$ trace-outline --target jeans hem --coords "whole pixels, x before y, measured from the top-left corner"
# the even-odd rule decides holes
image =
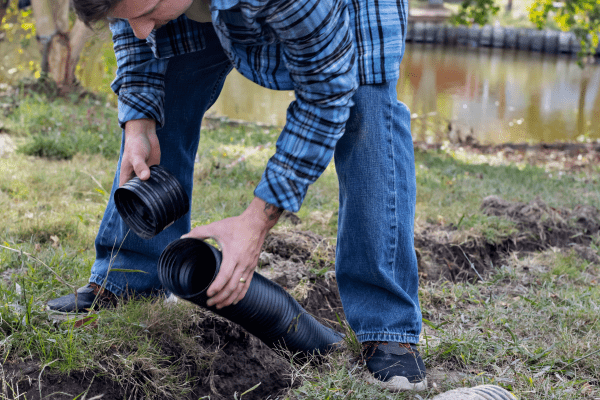
[[[419,344],[419,335],[408,334],[404,333],[389,333],[391,332],[383,333],[369,332],[367,333],[362,333],[356,335],[359,342],[374,341],[395,342],[404,343]]]
[[[105,283],[105,278],[101,276],[96,274],[92,274],[90,277],[89,281],[90,283],[94,283],[100,286],[104,286],[104,288],[116,296],[119,297],[124,294],[125,294],[126,290],[119,287],[113,284],[107,280]]]

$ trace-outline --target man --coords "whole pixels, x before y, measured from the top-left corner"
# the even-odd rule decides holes
[[[87,23],[110,18],[118,64],[117,78],[111,86],[119,97],[119,121],[124,129],[123,147],[112,191],[136,174],[142,180],[149,179],[149,166],[160,163],[177,177],[191,197],[193,168],[203,114],[214,102],[232,65],[243,75],[266,88],[295,90],[296,99],[289,107],[285,125],[249,206],[242,214],[190,230],[190,214],[148,242],[130,234],[115,209],[112,194],[96,240],[96,257],[89,283],[76,296],[70,295],[48,302],[50,310],[76,311],[90,306],[97,294],[106,305],[115,304],[117,296],[151,293],[161,288],[156,273],[156,260],[166,245],[179,237],[214,238],[222,248],[223,258],[219,274],[208,290],[209,305],[225,307],[245,297],[266,234],[275,225],[283,210],[298,211],[308,188],[326,168],[334,153],[340,193],[336,271],[338,284],[347,320],[364,347],[363,353],[368,369],[374,374],[368,380],[392,390],[426,390],[425,368],[416,347],[421,329],[416,260],[413,237],[416,186],[409,109],[397,100],[396,87],[404,44],[408,4],[402,1],[338,0],[211,0],[209,16],[207,0],[74,0],[78,15]],[[110,268],[145,270],[148,274],[107,273]]]

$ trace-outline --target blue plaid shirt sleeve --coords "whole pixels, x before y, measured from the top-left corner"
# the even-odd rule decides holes
[[[269,25],[275,32],[281,42],[284,63],[293,81],[296,99],[287,110],[286,123],[276,143],[276,152],[269,161],[254,194],[267,202],[294,212],[299,210],[309,186],[321,175],[331,161],[336,143],[343,134],[351,105],[351,98],[358,85],[354,48],[349,28],[349,21],[345,2],[337,0],[287,0],[279,2],[279,9],[270,13]]]
[[[295,90],[296,99],[288,109],[286,123],[277,141],[275,154],[269,161],[254,194],[269,203],[291,211],[298,211],[310,185],[322,174],[331,160],[336,143],[343,134],[352,103],[351,98],[358,86],[358,74],[347,6],[344,0],[232,0],[212,0],[213,21],[222,45],[235,67],[247,77],[266,87]],[[117,21],[111,24],[118,66],[117,77],[111,86],[119,98],[119,120],[122,125],[130,119],[154,118],[161,127],[164,122],[164,76],[168,61],[162,54],[178,54],[165,47],[167,43],[180,42],[156,36],[144,41],[136,39],[127,21]],[[185,39],[197,38],[186,17],[182,16],[156,32],[164,36],[164,32],[172,32],[171,39]],[[198,49],[203,44],[198,40]]]
[[[117,69],[116,78],[111,85],[112,90],[118,95],[118,116],[119,122],[122,128],[127,121],[146,118],[155,120],[160,127],[164,126],[164,99],[165,95],[164,80],[168,59],[159,59],[155,58],[151,49],[144,40],[136,39],[129,24],[126,20],[115,20],[110,25],[113,37],[114,49],[117,61]]]

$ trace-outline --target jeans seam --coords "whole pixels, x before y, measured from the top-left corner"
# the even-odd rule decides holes
[[[392,273],[392,279],[396,282],[396,260],[398,248],[398,218],[396,206],[397,201],[395,167],[395,158],[393,142],[393,125],[392,121],[393,117],[393,103],[392,99],[388,97],[389,102],[387,124],[388,122],[387,130],[389,147],[391,162],[391,188],[392,186],[390,201],[392,201],[391,210],[393,213],[393,219],[392,226],[389,227],[392,235],[393,241],[390,264]]]
[[[109,228],[109,225],[111,225],[113,220],[113,216],[116,211],[116,209],[117,208],[113,207],[109,210],[106,211],[109,211],[111,213],[109,221],[104,227],[104,228],[100,234],[100,231],[97,235],[98,237],[104,239],[102,240],[106,240],[105,234],[106,234]]]
[[[218,96],[215,97],[217,90],[218,87],[222,86],[223,82],[224,81],[231,70],[233,68],[229,64],[229,68],[225,68],[221,73],[218,78],[215,82],[215,84],[213,87],[209,101],[209,106],[207,109],[209,108],[215,103]],[[231,62],[227,61],[223,63],[227,63],[231,64],[229,63]]]
[[[117,285],[111,282],[100,275],[96,274],[92,274],[90,277],[90,282],[96,283],[97,284],[103,287],[110,292],[116,295],[116,296],[120,296],[124,291],[125,290],[118,285]]]

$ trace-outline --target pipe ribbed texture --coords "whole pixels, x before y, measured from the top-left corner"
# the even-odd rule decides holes
[[[136,176],[114,192],[114,198],[116,207],[120,215],[130,229],[143,239],[151,239],[174,222],[186,214],[189,209],[189,199],[184,189],[174,176],[159,165],[154,165],[149,168],[151,172],[149,180],[143,181]]]
[[[272,348],[283,347],[294,353],[310,354],[316,352],[326,352],[334,348],[334,344],[344,339],[341,334],[319,323],[314,317],[307,313],[295,299],[280,286],[255,272],[245,297],[235,305],[231,305],[218,310],[214,307],[208,307],[206,291],[218,273],[221,261],[221,253],[214,247],[200,240],[194,239],[180,239],[170,243],[160,256],[158,263],[158,276],[164,287],[179,297],[192,302],[238,324]]]
[[[433,400],[518,400],[513,394],[498,386],[494,385],[481,385],[470,388],[462,388],[449,391],[441,394],[433,398]]]

